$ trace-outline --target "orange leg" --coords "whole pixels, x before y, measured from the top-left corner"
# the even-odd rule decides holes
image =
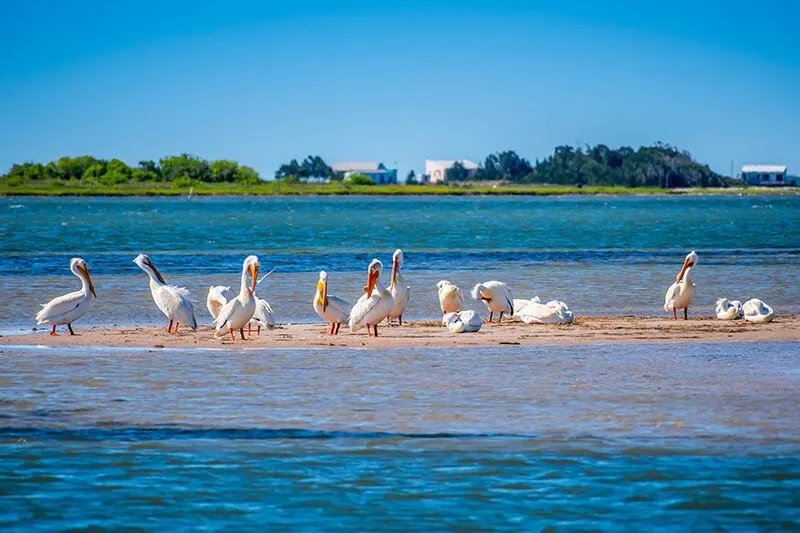
[[[334,330],[334,335],[338,335],[341,324],[342,323],[336,323],[335,332]]]
[[[56,326],[54,325],[53,324],[50,334],[50,336],[57,336],[56,330]]]
[[[242,340],[246,340],[245,337],[243,328],[240,328],[240,332],[241,338]]]
[[[677,310],[674,308],[673,307],[674,320],[677,320]]]
[[[371,333],[370,326],[368,323],[366,326],[368,337],[371,337]]]
[[[399,318],[399,325],[402,326],[402,315],[400,315]]]
[[[72,323],[68,324],[68,328],[70,333],[70,335],[75,335],[75,334],[72,328],[71,324]]]
[[[174,332],[172,332],[176,334],[178,333],[178,329],[179,323],[176,322],[175,325]]]
[[[257,333],[260,337],[260,333],[261,327],[260,322],[259,325],[257,327]]]
[[[378,326],[377,324],[373,326],[374,330],[374,335],[377,339],[378,335]]]
[[[252,336],[251,324],[252,323],[248,322],[248,336]]]
[[[503,311],[501,311],[499,317],[498,323],[502,321],[503,313]]]
[[[493,311],[490,311],[489,319],[489,323],[493,322],[492,321],[493,315]]]
[[[335,328],[336,324],[333,322],[332,321],[330,330],[329,335],[330,336],[334,335]]]
[[[688,320],[688,307],[684,308],[684,319],[687,320]]]
[[[173,320],[170,320],[167,332],[170,333],[172,332]]]
[[[232,340],[235,341],[235,337],[233,329],[229,329],[229,331],[231,335]]]

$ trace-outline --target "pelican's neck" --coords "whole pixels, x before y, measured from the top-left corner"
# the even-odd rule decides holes
[[[376,280],[374,290],[382,297],[383,297],[390,294],[386,289],[387,288],[383,287],[380,281],[380,276],[379,274]]]
[[[81,271],[73,272],[75,276],[79,278],[81,282],[81,291],[85,296],[91,295],[91,292],[88,281],[85,275]]]
[[[692,273],[693,267],[688,267],[685,271],[682,280],[689,284],[692,284]]]
[[[147,274],[149,276],[151,285],[160,286],[165,284],[160,281],[153,270],[147,265],[142,265],[142,268]]]
[[[244,265],[242,271],[240,289],[240,295],[243,297],[250,297],[251,295],[248,286],[247,282],[248,266]]]

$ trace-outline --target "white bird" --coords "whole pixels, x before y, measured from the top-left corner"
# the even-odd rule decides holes
[[[149,275],[149,284],[153,300],[159,309],[169,320],[168,333],[173,333],[172,328],[174,321],[175,325],[174,333],[178,333],[178,324],[183,323],[195,330],[197,325],[192,304],[189,299],[189,292],[185,288],[167,284],[165,280],[147,255],[141,253],[132,261]]]
[[[324,271],[320,271],[316,291],[313,302],[313,307],[316,313],[325,321],[331,323],[329,335],[337,335],[342,323],[347,323],[349,319],[349,314],[352,304],[340,297],[328,294],[328,288],[327,273]]]
[[[666,292],[665,299],[664,310],[668,312],[672,311],[675,319],[677,320],[677,309],[684,309],[684,318],[688,320],[688,308],[692,301],[695,295],[695,286],[691,279],[692,273],[692,269],[700,259],[694,250],[686,256],[683,266],[676,277],[676,282],[671,285]]]
[[[774,316],[774,310],[760,299],[754,298],[747,301],[741,306],[744,314],[744,319],[749,322],[758,323],[767,323],[773,320]]]
[[[500,314],[499,321],[502,321],[502,314],[513,315],[513,298],[510,289],[505,283],[497,281],[489,281],[475,285],[471,293],[473,299],[483,301],[490,313],[489,318],[491,324],[493,315],[496,311]]]
[[[390,285],[388,289],[392,296],[393,300],[393,307],[387,319],[388,322],[395,318],[399,320],[399,325],[402,325],[402,316],[409,300],[410,287],[405,285],[405,281],[400,271],[403,267],[404,255],[401,249],[397,249],[393,255],[393,263],[390,281]]]
[[[715,311],[717,319],[724,320],[733,320],[741,318],[743,316],[742,303],[737,300],[730,301],[726,298],[721,298],[716,301]]]
[[[480,330],[482,323],[480,316],[473,310],[465,310],[467,311],[455,312],[448,312],[443,317],[443,322],[450,332],[455,333],[466,333],[477,332]]]
[[[543,305],[538,296],[529,300],[519,299],[513,299],[514,315],[527,324],[541,323],[542,324],[571,324],[574,320],[574,314],[563,301],[555,300],[550,301]]]
[[[376,337],[378,336],[377,324],[387,318],[393,307],[393,299],[391,293],[384,288],[379,282],[380,273],[383,266],[379,260],[373,259],[368,268],[368,276],[367,285],[364,289],[365,293],[352,307],[349,318],[350,331],[355,332],[366,326],[368,335],[370,335],[370,326],[372,326]]]
[[[220,311],[225,304],[236,296],[236,293],[228,286],[217,285],[209,287],[207,298],[207,307],[210,314],[215,321]]]
[[[440,306],[443,315],[447,313],[456,313],[462,310],[464,302],[464,297],[460,288],[454,284],[446,280],[441,280],[436,284]]]
[[[81,280],[81,289],[56,298],[47,303],[42,305],[43,309],[38,312],[35,317],[37,325],[46,324],[52,325],[50,336],[56,336],[56,325],[67,325],[71,335],[75,335],[71,324],[88,312],[96,299],[95,289],[91,280],[86,262],[81,258],[72,258],[70,262],[70,271]]]
[[[215,321],[216,325],[215,336],[219,337],[229,332],[235,341],[234,331],[239,329],[242,340],[245,340],[243,328],[253,316],[256,309],[256,304],[254,296],[260,265],[258,257],[252,255],[247,257],[243,263],[239,295],[227,302],[220,311]],[[252,279],[249,287],[247,281],[248,273]]]

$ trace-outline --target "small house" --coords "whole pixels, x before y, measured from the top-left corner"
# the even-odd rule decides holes
[[[380,185],[389,184],[397,184],[397,169],[389,169],[381,162],[339,162],[332,165],[333,171],[345,178],[358,174],[364,175],[372,179],[375,183]]]
[[[791,184],[787,179],[787,166],[783,165],[743,165],[741,173],[741,177],[744,182],[749,185],[766,186],[782,186]]]

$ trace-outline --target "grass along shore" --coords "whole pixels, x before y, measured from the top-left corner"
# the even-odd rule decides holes
[[[198,183],[191,186],[166,182],[153,183],[131,182],[116,186],[110,186],[73,182],[34,182],[13,185],[0,181],[0,196],[186,196],[190,194],[201,196],[294,196],[317,195],[323,196],[350,195],[514,195],[540,196],[563,195],[618,195],[755,194],[800,194],[800,188],[768,188],[764,187],[671,189],[638,187],[590,186],[585,187],[525,185],[491,185],[478,182],[450,186],[440,185],[354,185],[336,182],[330,184],[266,182],[253,185],[222,183]]]

